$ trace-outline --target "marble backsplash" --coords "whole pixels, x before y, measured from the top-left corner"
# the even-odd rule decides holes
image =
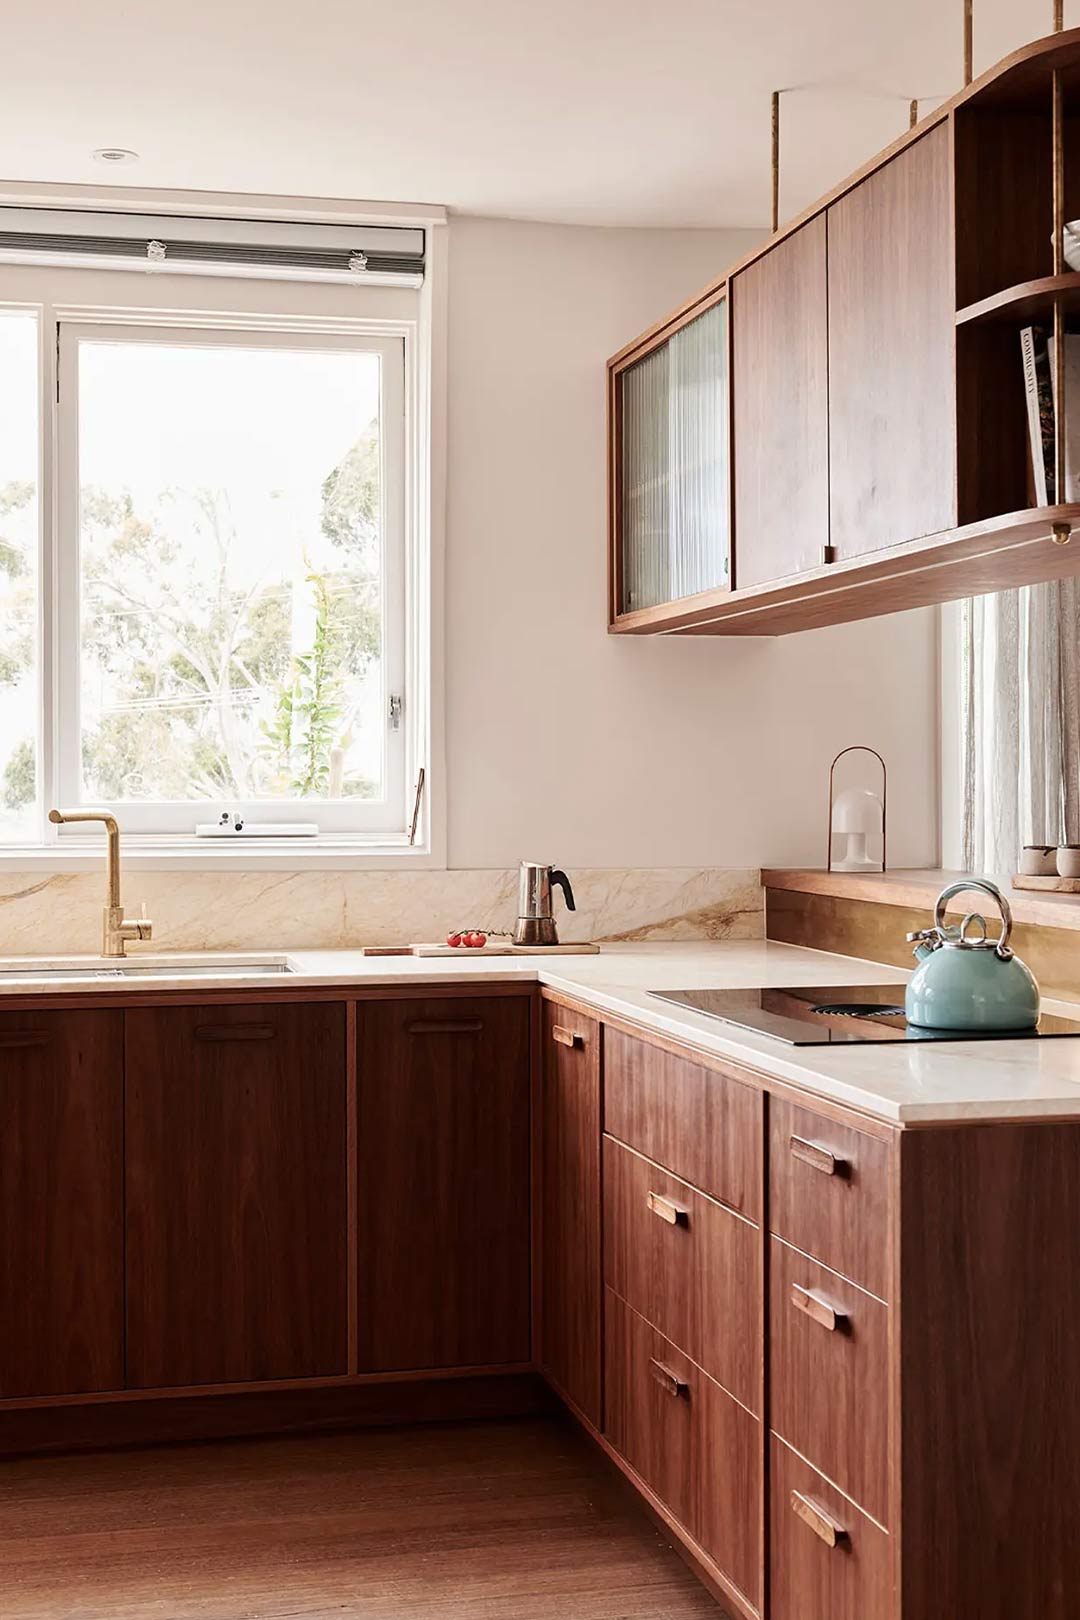
[[[130,916],[145,902],[155,930],[150,950],[342,948],[439,940],[453,927],[472,926],[508,931],[516,914],[517,870],[216,872],[143,871],[131,865],[124,873],[124,901]],[[764,937],[763,897],[759,870],[718,868],[576,869],[571,874],[578,910],[571,914],[555,899],[561,937],[567,941],[755,939]],[[42,875],[10,871],[0,875],[0,955],[94,952],[99,950],[104,872]]]

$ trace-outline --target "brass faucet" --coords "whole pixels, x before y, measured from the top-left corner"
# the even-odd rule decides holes
[[[64,811],[54,808],[49,811],[49,821],[57,825],[82,822],[102,822],[107,832],[107,903],[103,915],[103,939],[102,954],[107,957],[125,957],[127,940],[149,940],[152,936],[152,922],[144,916],[138,919],[125,919],[120,896],[120,840],[118,823],[112,814],[104,810]]]

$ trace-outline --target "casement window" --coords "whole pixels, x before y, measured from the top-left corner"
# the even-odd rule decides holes
[[[0,268],[0,847],[88,837],[86,828],[51,828],[48,807],[107,807],[137,844],[212,854],[224,846],[299,851],[313,847],[406,849],[424,823],[416,812],[428,742],[427,575],[417,408],[416,286],[327,292],[283,279],[261,284],[257,300],[237,281],[169,276],[167,304],[161,280],[95,264],[77,268],[53,255],[48,266]],[[30,288],[47,296],[30,303],[7,295]]]

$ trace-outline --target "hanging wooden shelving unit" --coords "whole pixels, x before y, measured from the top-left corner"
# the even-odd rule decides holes
[[[1055,33],[1012,54],[920,120],[896,142],[696,296],[614,356],[608,365],[610,532],[609,627],[612,632],[772,636],[1080,573],[1080,502],[1035,506],[1019,332],[1030,323],[1049,327],[1060,358],[1068,318],[1080,312],[1080,276],[1063,262],[1063,224],[1080,215],[1080,29]],[[722,347],[711,373],[690,377],[709,391],[708,440],[676,430],[642,454],[641,381],[655,388],[673,339],[707,314],[723,309]],[[1059,398],[1056,456],[1063,475],[1066,402]],[[685,388],[686,362],[673,354],[671,376]]]

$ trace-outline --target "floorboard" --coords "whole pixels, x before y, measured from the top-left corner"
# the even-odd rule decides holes
[[[584,1439],[562,1420],[523,1420],[497,1423],[447,1425],[5,1461],[0,1466],[0,1612],[6,1620],[429,1620],[719,1620],[721,1612]]]

